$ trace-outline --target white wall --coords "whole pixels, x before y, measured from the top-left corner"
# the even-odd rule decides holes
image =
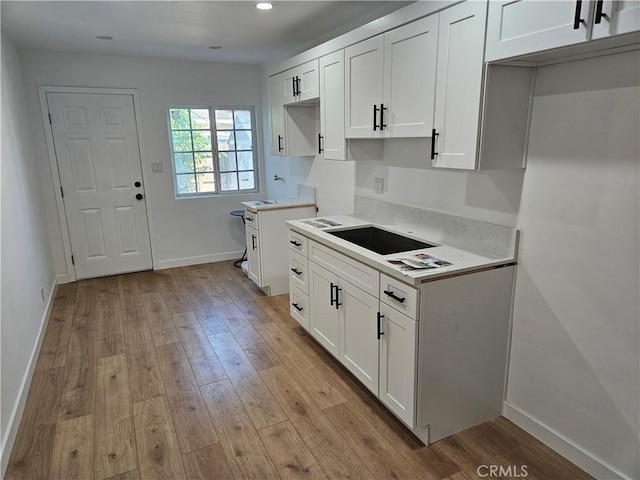
[[[27,108],[32,123],[35,154],[46,178],[43,185],[57,274],[64,275],[65,269],[60,228],[55,203],[37,89],[40,85],[123,88],[138,89],[141,106],[139,121],[141,127],[140,136],[143,143],[142,159],[154,257],[154,267],[158,268],[234,258],[244,250],[244,233],[242,222],[229,215],[229,211],[242,208],[241,201],[263,198],[265,194],[255,194],[209,198],[176,200],[173,185],[170,150],[167,130],[166,105],[255,105],[258,124],[257,138],[262,138],[261,87],[262,80],[259,67],[199,62],[188,62],[128,57],[35,52],[22,52],[21,56],[27,87]],[[151,173],[150,162],[164,162],[164,173]],[[262,142],[258,142],[259,157],[262,161]]]
[[[363,195],[519,228],[522,234],[514,310],[514,325],[507,404],[542,428],[556,432],[545,437],[565,438],[577,448],[563,451],[567,455],[581,450],[598,462],[631,478],[639,479],[638,452],[640,389],[639,232],[640,96],[639,57],[635,52],[539,68],[527,170],[479,172],[443,171],[429,167],[429,139],[400,139],[381,141],[382,155],[369,154],[369,159],[341,164],[355,163],[355,184],[343,185],[344,168],[318,158],[313,159],[306,181],[318,188],[319,196]],[[278,162],[279,174],[287,175],[286,167],[300,168],[300,159],[283,159]],[[374,177],[385,178],[384,195],[373,193]]]
[[[0,428],[2,443],[2,472],[3,476],[20,418],[21,411],[29,385],[33,356],[46,315],[48,303],[54,290],[55,278],[52,255],[46,223],[46,217],[41,189],[39,162],[33,153],[31,131],[24,106],[26,99],[21,67],[17,53],[12,44],[2,35],[1,45],[1,227],[0,339],[1,365]],[[41,288],[44,293],[44,301],[41,294]]]
[[[640,349],[639,271],[640,267],[639,217],[640,213],[639,170],[640,156],[640,58],[637,52],[541,68],[538,73],[527,170],[524,179],[518,226],[522,233],[516,289],[512,348],[507,402],[519,409],[631,478],[639,479]]]

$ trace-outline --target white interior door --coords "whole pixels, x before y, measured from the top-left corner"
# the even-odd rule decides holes
[[[77,279],[88,278],[152,269],[149,232],[133,99],[132,95],[116,94],[46,93],[69,233]]]

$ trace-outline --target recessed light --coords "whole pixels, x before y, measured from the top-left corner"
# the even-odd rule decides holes
[[[269,10],[273,8],[273,6],[271,3],[265,2],[260,2],[262,3],[257,3],[256,8],[260,9],[261,10]]]
[[[213,46],[209,46],[208,48],[213,50],[222,49],[223,47],[219,45],[215,45]]]
[[[95,38],[102,40],[112,40],[113,38],[114,37],[103,35],[99,35]]]

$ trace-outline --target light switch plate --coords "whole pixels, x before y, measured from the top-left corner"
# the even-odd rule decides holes
[[[161,162],[151,162],[151,167],[152,173],[162,173],[163,171],[163,163]]]
[[[384,186],[384,179],[377,176],[374,180],[374,192],[377,194],[383,194]]]

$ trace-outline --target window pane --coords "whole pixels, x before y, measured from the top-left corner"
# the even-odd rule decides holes
[[[235,172],[231,173],[220,173],[221,185],[221,191],[237,190],[238,188],[237,174]]]
[[[239,186],[240,190],[253,189],[255,188],[254,172],[240,172],[238,173],[240,188]]]
[[[171,129],[175,130],[178,129],[190,129],[189,116],[189,109],[170,109],[170,115]]]
[[[234,133],[233,131],[217,131],[218,143],[218,151],[224,151],[235,150],[235,146]]]
[[[240,131],[236,131],[236,146],[237,150],[252,150],[252,136],[250,130],[242,130]]]
[[[198,192],[215,192],[215,178],[213,173],[198,173],[197,176]]]
[[[253,152],[249,151],[247,152],[237,152],[238,170],[254,170],[253,161]]]
[[[194,130],[192,133],[193,135],[193,139],[194,151],[211,151],[211,133],[209,130],[203,131],[205,130],[197,130],[199,131]]]
[[[177,181],[177,186],[178,194],[183,194],[196,193],[196,186],[195,177],[192,173],[191,175],[176,175]]]
[[[193,156],[194,155],[190,152],[186,153],[176,153],[174,154],[176,173],[191,173],[194,171]]]
[[[236,171],[236,152],[219,152],[220,166],[220,172],[229,171]]]
[[[209,110],[207,109],[191,109],[191,129],[210,129],[210,125]]]
[[[201,172],[211,172],[214,170],[213,165],[213,154],[210,152],[203,152],[199,153],[195,153],[195,167],[196,171]]]
[[[192,151],[191,136],[191,131],[173,131],[172,133],[173,147],[175,152],[186,151]]]
[[[230,110],[216,110],[215,112],[216,130],[230,130],[234,128],[233,124],[232,111]]]
[[[251,129],[251,112],[244,110],[234,110],[235,124],[235,129]]]

